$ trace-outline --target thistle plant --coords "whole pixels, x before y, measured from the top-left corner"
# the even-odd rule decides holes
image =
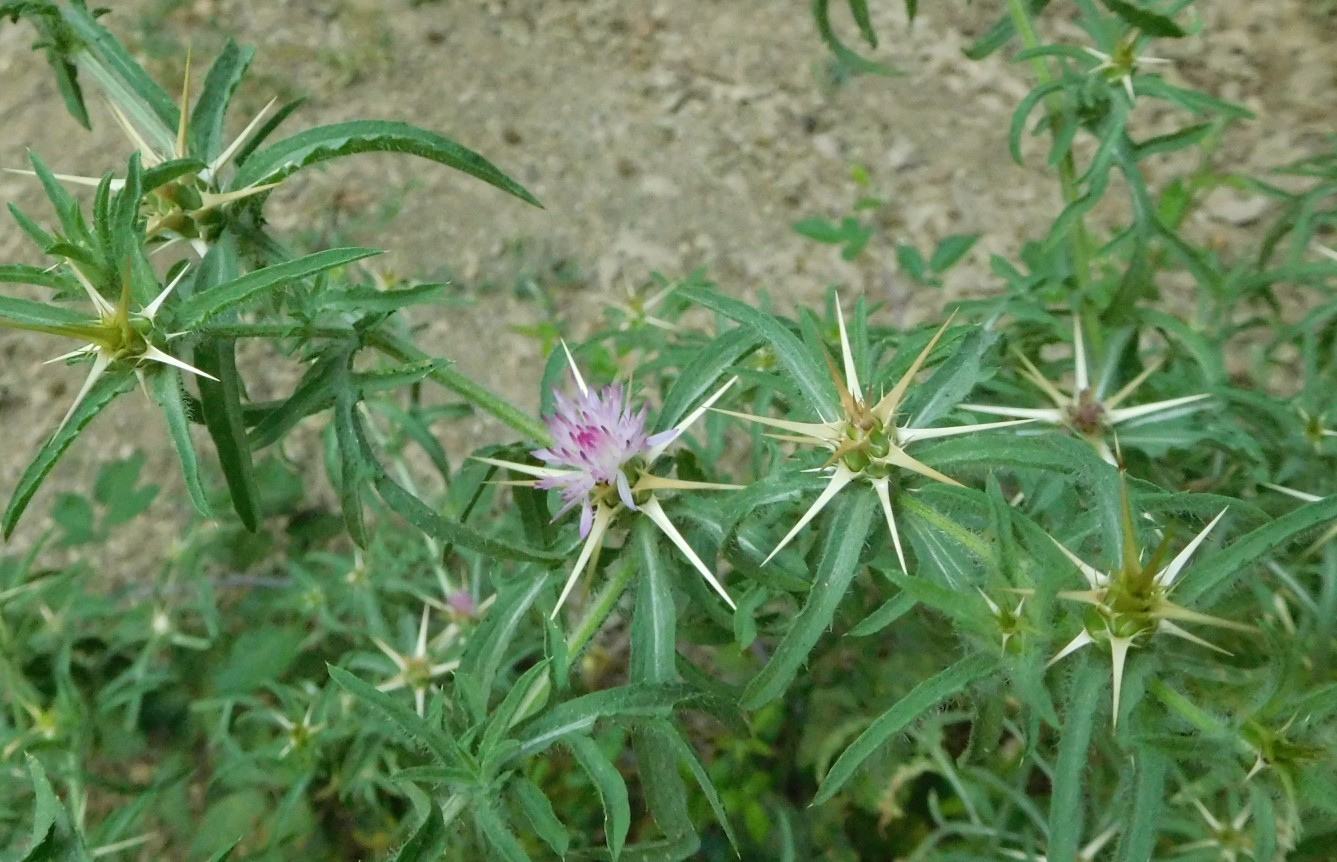
[[[279,137],[298,102],[228,119],[255,53],[228,40],[200,81],[160,86],[117,36],[118,19],[73,0],[0,3],[0,17],[34,26],[69,111],[87,126],[86,91],[106,99],[128,149],[96,167],[29,158],[49,207],[9,212],[46,261],[0,265],[0,324],[9,338],[57,336],[88,372],[10,493],[2,528],[27,544],[0,557],[0,859],[284,859],[608,859],[1083,860],[1332,858],[1337,825],[1337,559],[1332,412],[1337,154],[1326,144],[1271,177],[1238,172],[1224,131],[1249,111],[1178,83],[1152,56],[1191,30],[1192,3],[1118,0],[1011,3],[966,58],[1007,51],[1034,80],[999,148],[1052,173],[1060,202],[1033,238],[903,236],[896,218],[866,223],[867,208],[795,224],[798,234],[842,249],[914,282],[919,326],[896,325],[906,310],[838,285],[816,302],[777,283],[783,302],[695,273],[654,273],[581,344],[569,338],[592,321],[558,319],[559,291],[579,276],[534,273],[525,295],[547,299],[529,328],[549,360],[530,380],[539,416],[463,374],[418,325],[484,288],[416,282],[420,261],[397,261],[391,276],[365,247],[309,249],[276,229],[274,187],[313,164],[366,152],[397,152],[460,171],[530,205],[538,201],[484,157],[430,131],[394,121],[348,119]],[[140,384],[167,426],[191,507],[177,507],[145,455],[119,456],[43,498],[36,493],[105,407]],[[841,86],[862,87],[858,74],[892,74],[867,0],[816,1],[813,16]],[[1272,206],[1225,245],[1202,236],[1201,198],[1215,186],[1247,188]],[[974,295],[948,304],[935,292],[985,247],[996,249]],[[136,518],[175,529],[170,550],[155,555]],[[112,548],[130,545],[134,577],[114,579]],[[483,348],[456,337],[451,354]]]

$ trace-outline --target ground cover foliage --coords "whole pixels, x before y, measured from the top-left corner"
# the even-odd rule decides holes
[[[34,493],[110,402],[141,388],[161,410],[197,520],[166,560],[148,560],[134,588],[110,593],[97,579],[98,548],[157,497],[138,456],[106,463],[84,493],[58,496],[48,543],[84,550],[86,565],[45,571],[36,552],[0,559],[0,859],[368,859],[1325,859],[1337,854],[1337,682],[1332,661],[1337,594],[1334,276],[1337,152],[1248,178],[1217,162],[1222,132],[1249,112],[1163,78],[1154,47],[1194,27],[1192,3],[1016,0],[961,62],[1006,50],[1035,73],[1009,133],[1011,158],[1047,164],[1062,200],[1048,233],[992,263],[996,281],[921,327],[889,327],[877,302],[832,288],[824,305],[785,316],[700,272],[656,277],[581,344],[541,326],[550,360],[532,371],[542,416],[531,416],[414,344],[413,319],[439,304],[445,287],[386,277],[367,248],[300,249],[268,227],[269,193],[292,174],[330,159],[383,151],[432,161],[497,187],[497,207],[539,204],[496,165],[454,141],[401,122],[357,120],[303,129],[296,102],[241,119],[227,112],[255,53],[233,43],[185,82],[154,82],[91,8],[41,1],[0,4],[0,15],[35,27],[70,113],[89,124],[88,97],[105,98],[127,134],[124,171],[98,178],[35,152],[29,172],[51,200],[47,212],[9,211],[49,263],[1,265],[0,326],[47,335],[89,374],[8,498],[3,532],[25,529]],[[1190,218],[1208,191],[1224,184],[1272,197],[1277,215],[1247,246],[1219,248],[1193,235]],[[815,3],[816,31],[844,76],[895,74],[860,47],[914,34],[877,32],[864,0]],[[851,257],[870,253],[872,195],[844,214],[815,214],[794,229]],[[245,341],[262,340],[302,369],[290,393],[268,401],[248,398]],[[315,429],[337,505],[327,510],[278,452],[289,434]],[[956,235],[934,249],[896,248],[902,274],[931,292],[975,239]],[[507,429],[458,462],[446,454],[480,413]],[[1036,21],[1049,14],[1080,23],[1085,44],[1046,44]],[[1176,124],[1146,134],[1137,115],[1153,109]]]

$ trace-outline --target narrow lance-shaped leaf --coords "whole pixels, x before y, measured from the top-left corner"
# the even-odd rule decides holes
[[[745,689],[741,705],[748,709],[756,709],[783,694],[823,633],[828,630],[837,608],[857,571],[861,554],[877,505],[877,499],[872,492],[862,490],[858,493],[844,494],[834,506],[835,511],[828,526],[825,543],[814,581],[804,606],[785,635],[770,661]]]
[[[454,739],[450,738],[442,729],[430,725],[410,707],[339,667],[330,665],[328,671],[331,678],[342,689],[392,722],[400,733],[416,744],[424,746],[440,764],[457,768],[472,769],[473,763]]]
[[[150,139],[149,143],[160,153],[172,152],[175,142],[175,132],[179,123],[179,111],[173,99],[148,75],[134,58],[109,31],[98,22],[94,13],[80,2],[61,5],[64,18],[83,43],[83,50],[76,53],[74,58],[80,70],[92,76],[103,89],[109,100],[128,115]]]
[[[632,643],[631,672],[633,679],[639,682],[658,683],[673,682],[676,678],[676,613],[666,557],[660,550],[658,533],[648,519],[637,519],[634,535],[638,565],[640,569],[631,635]]]
[[[326,271],[382,252],[366,248],[341,248],[327,250],[253,271],[216,285],[195,294],[177,305],[174,316],[174,325],[180,329],[193,330],[199,328],[210,319],[255,297],[262,292],[279,287],[291,281]]]
[[[189,128],[193,143],[192,150],[208,161],[214,159],[222,152],[224,135],[224,120],[234,94],[255,54],[255,50],[252,46],[239,47],[232,39],[228,39],[206,76],[203,87],[192,112]]]
[[[522,744],[517,757],[531,756],[574,735],[587,733],[600,720],[611,719],[666,717],[683,704],[704,697],[696,688],[682,684],[632,684],[584,695],[562,703],[523,727],[521,735]]]
[[[206,518],[212,517],[199,467],[199,461],[190,432],[190,420],[182,387],[182,375],[174,369],[164,369],[153,375],[153,391],[154,399],[162,409],[182,468],[182,474],[188,493],[197,512]]]
[[[450,837],[440,808],[435,799],[432,799],[423,819],[411,835],[388,860],[388,862],[434,862],[441,859],[446,851]]]
[[[604,832],[610,855],[614,861],[619,857],[630,827],[630,806],[626,784],[618,770],[610,763],[596,743],[587,736],[574,736],[567,739],[566,743],[576,760],[588,775],[599,795],[604,812]]]
[[[473,796],[471,809],[476,824],[497,857],[505,862],[531,862],[531,858],[526,852],[491,800],[484,792]]]
[[[918,685],[878,718],[841,754],[823,780],[813,804],[821,804],[831,799],[853,776],[863,762],[891,738],[943,701],[958,694],[972,684],[992,672],[996,664],[994,658],[981,654],[975,654],[965,658]]]
[[[0,296],[0,327],[7,323],[15,325],[5,328],[19,328],[45,331],[38,327],[59,327],[73,325],[89,325],[93,319],[87,314],[82,314],[69,308],[10,297]]]
[[[672,731],[658,722],[651,722],[638,729],[633,736],[633,745],[638,765],[638,773],[648,808],[674,854],[664,858],[675,859],[687,859],[697,852],[700,842],[699,837],[693,827],[687,802],[686,786],[678,770],[677,753],[671,742]],[[655,858],[647,854],[644,859]]]
[[[341,508],[347,530],[352,541],[360,547],[365,547],[368,539],[364,511],[363,491],[370,473],[363,461],[363,449],[358,443],[360,420],[356,413],[356,394],[348,383],[346,369],[342,384],[337,388],[335,401],[334,422],[336,440],[340,458],[339,493]]]
[[[116,397],[134,386],[135,378],[129,371],[113,370],[102,375],[91,387],[59,430],[44,444],[18,481],[3,518],[3,531],[5,539],[10,536],[30,501],[59,459],[95,416]]]
[[[779,360],[788,370],[819,416],[835,415],[839,409],[839,400],[828,371],[796,335],[772,317],[746,304],[706,289],[689,285],[680,289],[679,294],[696,303],[751,328],[769,341]]]
[[[1054,772],[1049,821],[1048,857],[1056,859],[1076,859],[1085,821],[1084,812],[1085,806],[1084,779],[1088,773],[1088,757],[1096,711],[1103,700],[1100,696],[1104,678],[1102,669],[1097,662],[1088,661],[1078,670],[1072,689],[1072,694],[1063,722],[1057,761]]]
[[[558,856],[565,857],[570,844],[570,835],[564,824],[559,820],[554,811],[551,802],[541,789],[533,781],[521,776],[512,779],[509,786],[513,796],[537,835],[547,843]]]
[[[55,270],[46,268],[17,264],[0,265],[0,282],[37,285],[48,287],[60,287],[64,285],[63,277]],[[11,301],[6,298],[0,297],[6,301]],[[6,316],[0,311],[0,316]]]
[[[247,440],[241,405],[242,386],[235,359],[235,342],[224,339],[210,339],[198,345],[194,353],[195,367],[216,379],[198,378],[202,418],[214,444],[234,508],[243,525],[253,533],[258,527],[260,516],[259,499],[250,449]]]
[[[1168,763],[1168,757],[1151,746],[1146,746],[1137,751],[1133,758],[1136,772],[1131,811],[1119,840],[1117,862],[1135,862],[1153,858],[1158,832],[1158,823],[1165,809],[1164,786]]]
[[[356,120],[309,129],[250,154],[232,182],[236,189],[277,182],[307,166],[338,157],[367,152],[405,153],[420,156],[464,172],[536,206],[542,206],[535,197],[481,155],[437,134],[405,123],[375,120]]]

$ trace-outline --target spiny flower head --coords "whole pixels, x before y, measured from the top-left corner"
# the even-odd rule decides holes
[[[1187,609],[1171,601],[1169,596],[1192,555],[1226,514],[1224,509],[1176,555],[1167,561],[1171,538],[1168,532],[1145,562],[1139,546],[1125,481],[1122,486],[1122,545],[1120,566],[1107,574],[1084,562],[1055,539],[1054,544],[1081,572],[1088,584],[1088,590],[1060,592],[1060,598],[1086,603],[1091,606],[1084,616],[1082,631],[1050,660],[1051,665],[1088,644],[1106,642],[1111,652],[1113,679],[1113,723],[1117,724],[1122,680],[1128,651],[1161,631],[1218,652],[1226,652],[1182,628],[1177,622],[1205,624],[1242,631],[1253,631],[1252,627]]]
[[[557,517],[578,504],[582,506],[581,537],[585,537],[591,529],[595,504],[613,495],[630,510],[637,511],[628,471],[645,465],[648,456],[660,443],[668,444],[677,434],[676,429],[650,436],[646,430],[647,411],[645,407],[633,412],[622,384],[612,384],[598,391],[586,388],[573,400],[555,392],[556,412],[546,423],[553,438],[553,444],[530,453],[546,464],[566,472],[540,479],[535,485],[542,489],[558,489],[564,504]]]
[[[165,142],[156,148],[146,140],[172,139],[172,131],[163,127],[153,128],[143,135],[123,109],[111,100],[108,105],[115,120],[137,151],[145,168],[153,168],[175,162],[184,165],[171,179],[146,192],[141,208],[147,218],[145,237],[149,241],[166,237],[171,241],[186,240],[202,258],[208,252],[208,243],[216,239],[221,220],[220,211],[227,204],[266,192],[276,187],[279,183],[261,184],[226,190],[218,177],[259,129],[272,112],[277,100],[271,100],[232,142],[211,158],[207,154],[192,151],[189,103],[191,86],[190,65],[188,56],[181,97],[179,124],[170,148]],[[101,178],[73,174],[54,174],[56,178],[69,183],[97,186]],[[111,190],[123,189],[124,180],[113,180]],[[189,161],[195,161],[195,169],[190,169]],[[34,174],[25,170],[16,173]]]
[[[844,371],[844,380],[831,357],[826,356],[844,414],[833,420],[814,423],[784,420],[724,410],[720,412],[791,433],[773,435],[778,439],[830,449],[832,454],[821,470],[831,470],[829,483],[814,503],[765,559],[769,561],[845,487],[860,477],[870,482],[878,495],[901,567],[907,568],[891,504],[890,479],[899,471],[909,471],[945,484],[961,484],[905,452],[910,443],[1018,424],[1030,419],[941,428],[921,428],[898,424],[900,409],[916,375],[950,324],[950,320],[938,330],[894,387],[875,401],[867,399],[861,387],[843,316],[837,303],[836,312]]]
[[[731,608],[737,607],[722,585],[665,514],[655,491],[736,489],[737,485],[682,480],[653,474],[649,470],[678,436],[710,408],[736,381],[731,379],[673,428],[652,435],[646,431],[647,411],[631,409],[624,387],[616,383],[597,391],[586,385],[567,347],[562,343],[579,395],[572,400],[556,392],[556,413],[545,420],[553,442],[531,453],[546,465],[538,466],[482,457],[476,460],[535,477],[522,483],[543,489],[557,489],[564,503],[554,520],[576,506],[581,505],[580,536],[585,540],[552,614],[555,618],[582,572],[593,565],[603,540],[616,517],[625,510],[645,515],[660,529]]]
[[[1101,62],[1090,70],[1090,74],[1102,76],[1108,82],[1121,84],[1128,97],[1130,104],[1136,100],[1133,78],[1140,64],[1168,64],[1169,59],[1139,55],[1141,38],[1136,34],[1131,35],[1118,41],[1110,54],[1085,46],[1084,51]]]
[[[1017,354],[1021,365],[1021,375],[1044,393],[1055,406],[1048,408],[1031,408],[973,404],[962,404],[963,408],[984,414],[1025,418],[1065,427],[1089,442],[1107,463],[1117,464],[1114,454],[1106,439],[1107,434],[1121,423],[1153,415],[1208,398],[1206,393],[1191,395],[1130,407],[1120,406],[1162,365],[1160,360],[1150,363],[1130,382],[1112,395],[1105,395],[1113,369],[1111,365],[1093,382],[1089,371],[1090,361],[1087,355],[1080,323],[1074,318],[1074,349],[1075,385],[1071,391],[1065,392],[1043,375],[1027,357]]]
[[[143,383],[143,368],[147,363],[154,362],[211,379],[216,378],[174,357],[153,344],[157,312],[186,274],[184,269],[146,306],[137,311],[131,311],[131,277],[128,269],[122,275],[120,296],[115,304],[109,301],[72,260],[67,262],[74,276],[92,303],[96,317],[86,322],[51,324],[39,324],[0,320],[0,327],[33,331],[88,341],[86,345],[47,361],[56,362],[90,355],[94,358],[89,374],[58,428],[62,428],[101,376],[116,363],[130,366]]]

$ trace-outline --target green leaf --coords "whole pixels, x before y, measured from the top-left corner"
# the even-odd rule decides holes
[[[0,326],[6,321],[15,325],[9,328],[59,327],[74,325],[89,325],[95,321],[88,314],[81,314],[65,307],[36,302],[15,298],[0,296]]]
[[[631,631],[631,678],[637,682],[652,683],[668,683],[676,680],[676,639],[677,617],[666,558],[659,546],[659,533],[649,518],[638,518],[633,533],[640,576]]]
[[[884,603],[871,613],[863,620],[848,631],[846,636],[853,637],[864,637],[878,633],[896,620],[910,611],[918,604],[918,599],[909,593],[902,591]]]
[[[943,701],[958,694],[975,682],[993,672],[997,661],[991,656],[976,654],[966,657],[916,686],[892,707],[881,715],[841,754],[822,781],[813,803],[815,805],[829,801],[852,777],[864,761],[893,736],[901,732],[914,721]]]
[[[434,358],[397,366],[358,372],[351,374],[351,382],[364,396],[378,392],[399,389],[418,383],[438,369],[451,364],[449,360],[442,358]]]
[[[1176,603],[1188,606],[1199,597],[1212,593],[1245,574],[1254,562],[1304,532],[1337,520],[1337,493],[1317,502],[1307,504],[1230,542],[1228,546],[1198,564],[1189,566],[1176,588]]]
[[[591,779],[600,798],[605,820],[605,834],[610,855],[616,861],[626,840],[630,825],[630,808],[627,786],[620,773],[609,761],[595,742],[587,736],[573,736],[564,741],[577,761]]]
[[[35,798],[32,835],[28,843],[30,854],[34,852],[45,842],[55,826],[57,818],[62,812],[60,804],[41,764],[36,758],[30,755],[25,755],[31,780],[34,790]]]
[[[810,217],[794,222],[791,228],[797,233],[807,238],[826,244],[838,244],[843,242],[845,238],[845,231],[836,223],[820,217]]]
[[[633,734],[633,746],[638,766],[638,773],[648,809],[667,840],[671,854],[663,858],[676,859],[688,859],[698,850],[700,842],[691,821],[685,784],[678,770],[678,754],[672,743],[673,731],[659,723],[648,723]]]
[[[208,862],[227,862],[236,848],[241,842],[242,838],[239,837],[226,847],[221,849],[210,856]]]
[[[702,763],[690,743],[675,729],[666,726],[664,735],[670,746],[677,754],[679,762],[685,764],[704,794],[721,828],[725,833],[736,856],[741,857],[737,839],[731,825],[727,812],[706,768]]]
[[[88,853],[81,835],[57,797],[40,763],[30,755],[26,755],[30,779],[34,789],[35,799],[32,835],[26,851],[17,858],[17,862],[91,862],[93,857]]]
[[[870,489],[858,487],[845,490],[832,505],[835,510],[830,519],[821,558],[807,600],[777,648],[770,661],[745,688],[741,704],[746,709],[756,709],[783,694],[823,633],[829,629],[836,610],[859,567],[860,558],[877,506],[877,499]]]
[[[693,355],[692,359],[682,368],[670,389],[666,393],[658,421],[658,427],[665,429],[675,426],[698,404],[720,385],[720,380],[729,369],[758,348],[763,340],[755,330],[741,327],[723,333]]]
[[[229,37],[205,78],[203,88],[197,100],[190,119],[191,151],[204,160],[212,162],[221,154],[224,148],[225,120],[229,105],[255,54],[253,46],[240,47]]]
[[[62,427],[44,444],[18,481],[3,518],[3,533],[5,538],[9,538],[30,501],[59,459],[95,416],[119,395],[133,388],[135,381],[133,374],[123,370],[108,370],[93,385]]]
[[[1106,7],[1131,27],[1140,30],[1147,35],[1162,38],[1182,38],[1188,34],[1170,18],[1125,0],[1100,0]]]
[[[197,173],[203,170],[206,166],[204,162],[191,158],[185,158],[166,161],[143,171],[140,179],[141,193],[149,193],[172,181],[188,174]]]
[[[471,810],[476,824],[497,857],[508,862],[531,862],[531,857],[527,854],[490,799],[484,794],[473,796]]]
[[[388,290],[366,287],[355,287],[341,291],[323,294],[315,299],[322,310],[357,313],[363,315],[388,313],[415,305],[431,303],[439,299],[449,286],[445,283],[426,283]]]
[[[64,19],[83,43],[84,51],[77,56],[80,71],[94,78],[110,101],[126,113],[148,139],[147,143],[164,155],[174,149],[176,129],[179,123],[179,111],[174,101],[145,71],[117,39],[96,20],[96,15],[81,3],[72,3],[61,6]]]
[[[960,234],[946,236],[934,251],[928,264],[934,273],[940,274],[945,272],[958,262],[976,243],[981,236],[978,234],[960,235]]]
[[[779,360],[788,370],[793,379],[819,415],[835,414],[839,409],[839,402],[829,369],[808,350],[797,336],[773,317],[737,300],[726,297],[712,290],[688,284],[679,290],[680,295],[717,313],[753,329],[770,343]]]
[[[561,558],[555,554],[490,538],[458,521],[443,516],[395,482],[381,465],[377,464],[374,473],[374,483],[379,495],[390,508],[422,532],[441,541],[464,547],[495,558],[537,562],[550,562]]]
[[[289,282],[335,268],[382,252],[365,248],[339,248],[324,251],[252,271],[204,290],[197,289],[197,293],[175,306],[174,325],[183,330],[196,330],[210,319],[251,299],[264,291],[280,287]]]
[[[442,729],[431,726],[410,707],[339,667],[328,665],[328,672],[333,681],[355,698],[376,711],[391,722],[409,741],[426,748],[438,763],[456,768],[463,768],[473,772],[473,762],[460,748],[457,742],[448,736]]]
[[[549,660],[545,659],[539,661],[517,679],[501,702],[492,712],[477,748],[480,759],[485,763],[492,759],[492,754],[501,744],[519,716],[519,711],[527,699],[530,691],[549,671]]]
[[[26,284],[62,288],[67,285],[65,278],[56,270],[18,264],[0,265],[0,282]],[[0,301],[7,302],[21,302],[21,300],[12,300],[0,296]],[[1,309],[0,316],[10,316]],[[39,304],[46,308],[46,304]]]
[[[1101,694],[1104,687],[1104,669],[1097,661],[1085,661],[1076,673],[1058,747],[1058,756],[1053,775],[1053,789],[1050,803],[1048,856],[1055,859],[1076,859],[1084,827],[1085,802],[1084,779],[1088,773],[1088,756],[1096,713],[1102,701]]]
[[[573,735],[586,733],[602,720],[617,719],[667,717],[678,707],[704,698],[702,693],[694,687],[683,684],[630,684],[584,695],[562,703],[523,727],[522,745],[516,755],[520,757],[532,756]]]
[[[1137,773],[1133,793],[1131,812],[1120,835],[1116,862],[1137,862],[1153,858],[1158,834],[1158,822],[1165,807],[1164,788],[1166,773],[1169,764],[1168,757],[1148,746],[1139,750],[1134,756],[1134,763]]]
[[[368,539],[364,508],[363,491],[376,469],[365,464],[363,447],[359,443],[362,433],[360,420],[356,411],[358,400],[354,391],[346,385],[346,381],[336,392],[334,416],[334,427],[340,466],[338,482],[338,492],[345,525],[352,541],[360,547],[366,547]]]
[[[866,59],[846,46],[835,34],[831,25],[829,8],[830,0],[813,0],[812,13],[817,26],[820,38],[841,64],[852,73],[866,73],[891,77],[901,74],[898,70],[886,65]],[[854,0],[855,3],[863,0]]]
[[[213,686],[221,697],[238,697],[276,684],[301,655],[301,647],[307,636],[307,632],[297,627],[265,627],[243,631],[232,645],[227,660],[213,675]]]
[[[501,582],[497,586],[497,598],[492,608],[468,640],[461,661],[461,670],[475,676],[484,695],[489,694],[492,690],[497,673],[507,660],[507,653],[524,618],[547,584],[546,574],[540,573]]]
[[[29,151],[28,155],[34,171],[40,182],[57,215],[65,239],[77,244],[81,240],[88,241],[91,237],[85,223],[79,203],[64,187],[35,152]]]
[[[351,345],[332,345],[318,356],[308,367],[288,398],[282,404],[266,413],[263,419],[254,425],[249,434],[248,443],[252,450],[259,450],[276,442],[289,432],[303,419],[330,406],[335,401],[336,387],[347,384]]]
[[[538,836],[549,845],[558,856],[565,856],[570,844],[570,836],[565,826],[556,816],[550,800],[534,782],[523,776],[518,776],[511,781],[509,786],[515,800]]]
[[[152,390],[155,401],[162,409],[182,469],[182,473],[188,494],[196,511],[207,519],[212,516],[200,470],[198,457],[190,431],[190,421],[182,387],[183,383],[181,374],[173,369],[165,369],[152,376]]]
[[[307,166],[338,157],[367,152],[407,153],[425,158],[459,170],[536,206],[542,206],[535,197],[479,154],[437,134],[405,123],[375,120],[356,120],[310,129],[271,145],[249,156],[237,173],[232,183],[233,189],[277,182]]]
[[[261,512],[251,454],[246,435],[241,406],[242,385],[236,365],[234,341],[227,339],[213,339],[197,344],[194,354],[195,367],[218,379],[198,378],[202,419],[213,441],[235,511],[247,530],[254,532],[258,529]]]
[[[444,856],[447,850],[450,836],[440,808],[436,800],[432,799],[422,821],[403,845],[388,858],[387,862],[439,862]]]

